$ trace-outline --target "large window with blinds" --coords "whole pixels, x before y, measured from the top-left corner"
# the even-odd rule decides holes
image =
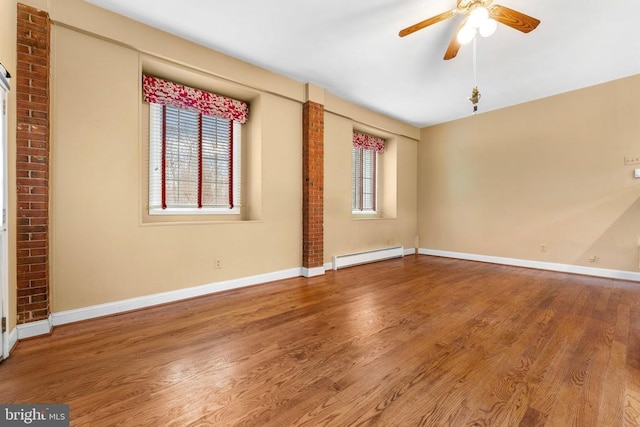
[[[357,214],[374,214],[378,212],[378,186],[379,178],[378,155],[384,151],[384,140],[373,136],[354,131],[353,135],[352,156],[352,213]]]
[[[208,213],[232,213],[239,212],[241,197],[241,134],[241,125],[234,121],[174,107],[155,104],[150,104],[150,149],[149,206],[151,214]]]
[[[244,102],[148,75],[143,75],[142,88],[145,101],[149,103],[149,214],[239,214],[241,202],[241,139],[242,124],[248,121],[248,105]]]

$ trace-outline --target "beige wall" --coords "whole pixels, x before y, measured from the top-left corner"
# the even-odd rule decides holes
[[[301,105],[297,102],[260,92],[260,108],[252,108],[249,127],[259,129],[252,138],[262,145],[258,182],[262,193],[261,218],[253,221],[200,221],[196,223],[143,223],[146,204],[146,187],[138,185],[146,176],[146,139],[141,131],[146,123],[140,88],[141,55],[135,50],[55,25],[53,31],[54,64],[53,69],[52,202],[51,285],[53,292],[53,312],[235,278],[299,267],[301,256],[301,147]],[[214,259],[221,259],[222,269],[214,269]],[[216,78],[209,79],[215,87]]]
[[[8,0],[0,2],[0,61],[7,69],[14,78],[10,80],[12,90],[9,94],[7,115],[8,125],[8,184],[9,188],[8,201],[8,250],[9,254],[8,287],[9,299],[6,303],[8,308],[8,330],[15,328],[17,316],[16,311],[16,195],[15,167],[16,139],[16,107],[15,84],[17,53],[16,54],[17,14],[17,2]]]
[[[624,166],[624,156],[640,155],[637,101],[640,96],[640,75],[423,129],[419,149],[418,199],[420,247],[431,249],[631,271],[638,271],[638,241],[640,234],[640,179],[632,179],[633,169],[640,166]],[[597,256],[595,264],[588,261],[591,256]],[[540,245],[547,246],[547,252],[540,252]]]
[[[325,263],[331,262],[333,256],[392,246],[402,245],[406,248],[414,248],[415,238],[417,231],[417,148],[421,130],[417,128],[371,111],[327,93],[324,97],[325,105],[325,155],[324,232],[325,236],[324,255]],[[382,177],[380,205],[382,210],[382,217],[362,219],[351,214],[351,159],[352,133],[354,129],[384,138],[387,142],[385,152],[380,155],[380,172]]]
[[[413,248],[416,233],[417,209],[416,197],[417,191],[417,141],[380,130],[369,128],[353,120],[327,112],[325,116],[325,245],[325,262],[330,262],[333,256],[384,247],[402,245],[406,248]],[[384,153],[380,154],[382,185],[382,218],[361,219],[351,214],[351,159],[352,133],[354,128],[375,134],[386,139],[386,147]]]
[[[77,0],[61,0],[47,4],[53,22],[52,43],[51,261],[52,312],[56,312],[202,284],[301,267],[302,227],[302,104],[305,99],[305,85],[185,41]],[[242,221],[152,222],[146,214],[146,106],[141,100],[140,77],[142,70],[246,100],[250,103],[250,120],[243,135],[248,151],[244,160],[249,201]],[[347,176],[347,191],[338,197],[349,196],[351,130],[355,123],[373,128],[393,137],[397,160],[408,163],[407,167],[389,170],[397,188],[394,219],[361,222],[347,238],[328,232],[325,257],[328,261],[335,251],[361,250],[390,243],[412,247],[416,230],[416,152],[420,130],[327,95],[328,115],[340,120],[327,122],[326,135],[340,135],[331,141],[346,144],[346,162],[331,158],[345,153],[327,149],[328,181],[326,196],[331,200],[332,174]],[[325,216],[326,229],[346,229],[352,222],[349,204]],[[216,258],[221,260],[223,269],[213,269]]]

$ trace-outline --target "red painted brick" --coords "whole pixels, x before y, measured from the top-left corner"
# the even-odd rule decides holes
[[[303,107],[303,240],[303,266],[307,268],[321,267],[323,263],[323,246],[324,242],[323,227],[323,192],[324,170],[324,149],[323,145],[324,131],[324,106],[308,100]]]
[[[17,57],[16,82],[17,113],[16,152],[17,199],[18,217],[16,228],[17,242],[17,275],[18,297],[17,304],[18,324],[47,318],[49,314],[48,202],[49,156],[49,108],[50,90],[49,86],[50,48],[50,21],[47,13],[22,4],[18,4],[17,23]]]

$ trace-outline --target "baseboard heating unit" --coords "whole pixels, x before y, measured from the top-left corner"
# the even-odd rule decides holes
[[[385,248],[357,253],[334,256],[333,259],[333,270],[368,263],[389,259],[403,257],[404,255],[404,250],[403,246],[399,246],[395,247]]]

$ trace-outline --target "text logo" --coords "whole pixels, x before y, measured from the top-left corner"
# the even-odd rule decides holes
[[[0,405],[0,425],[5,426],[29,426],[52,427],[69,427],[69,405],[63,404],[18,404],[16,405]]]

